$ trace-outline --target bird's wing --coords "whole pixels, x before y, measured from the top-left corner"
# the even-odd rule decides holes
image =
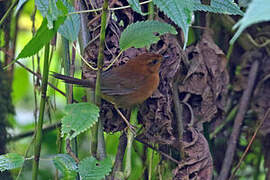
[[[132,93],[141,87],[144,83],[144,81],[147,77],[144,75],[137,73],[134,71],[127,72],[119,71],[108,71],[102,73],[101,84],[101,92],[107,95],[124,95]]]

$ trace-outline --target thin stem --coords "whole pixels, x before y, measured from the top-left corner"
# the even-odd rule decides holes
[[[114,107],[117,112],[124,121],[129,129],[130,129],[133,134],[135,135],[136,133],[134,128],[129,122],[123,114],[118,108],[116,105]]]
[[[129,175],[130,177],[132,167],[131,164],[131,150],[134,139],[134,135],[130,128],[128,128],[127,131],[127,140],[126,157],[126,161],[125,165],[124,174],[125,179],[128,179]],[[131,123],[135,123],[137,121],[138,107],[133,107],[131,111],[130,120]]]
[[[101,82],[101,74],[104,62],[104,55],[105,39],[106,23],[107,19],[108,7],[108,0],[104,0],[103,7],[102,7],[101,26],[100,38],[99,49],[97,67],[98,67],[96,83],[95,92],[95,102],[98,107],[101,107],[101,90],[100,86]],[[105,158],[106,158],[105,142],[104,137],[103,128],[103,124],[101,120],[99,119],[98,123],[97,136],[97,158],[101,160]]]
[[[69,76],[73,76],[74,75],[70,74],[70,58],[69,41],[67,39],[62,36],[62,42],[64,49],[64,51],[62,55],[63,55],[64,59],[64,71],[65,75]],[[72,86],[73,85],[65,83],[67,84],[65,84],[66,91],[66,95],[67,103],[70,104],[72,103],[73,95],[72,90]]]
[[[99,8],[97,9],[85,10],[79,11],[68,13],[68,15],[77,14],[83,13],[87,13],[101,11],[102,9],[103,8]],[[124,6],[115,8],[108,8],[109,11],[113,11],[118,10],[130,8],[130,5],[126,5],[128,6]],[[152,2],[152,0],[147,0],[149,1],[145,1],[141,3],[138,3],[141,5],[146,4]]]
[[[40,74],[37,73],[33,71],[18,61],[15,62],[18,64],[33,75],[42,80],[43,79]],[[49,82],[48,81],[48,85],[55,90],[61,94],[61,95],[66,96],[66,94],[51,83]],[[77,102],[75,99],[74,102]]]
[[[231,122],[235,117],[238,109],[236,105],[230,112],[226,118],[225,121],[224,121],[217,127],[215,129],[211,134],[210,132],[210,140],[211,140],[216,137],[216,135],[229,123],[227,122]]]
[[[74,44],[72,44],[74,49],[75,49],[80,57],[87,66],[92,70],[96,71],[99,69],[97,68],[96,68],[89,64],[87,60],[82,56],[80,52],[79,52]]]
[[[125,133],[122,133],[122,134],[119,139],[118,149],[117,152],[115,160],[113,169],[109,179],[111,180],[116,179],[117,175],[119,179],[119,174],[123,174],[122,169],[123,161],[124,157],[127,144],[127,137]]]
[[[29,131],[13,136],[7,139],[8,142],[20,140],[20,139],[25,138],[31,136],[35,135],[34,134],[34,130],[30,130],[32,131]],[[44,133],[54,130],[62,125],[60,124],[62,123],[58,122],[54,124],[52,124],[43,128],[42,131]]]
[[[234,177],[237,171],[240,167],[240,166],[247,154],[251,146],[254,141],[257,134],[259,130],[263,124],[265,120],[266,119],[267,119],[270,113],[270,109],[269,107],[267,111],[264,116],[264,117],[260,122],[255,131],[249,143],[240,159],[230,178],[229,180],[233,180]]]
[[[43,73],[42,86],[41,99],[40,104],[40,108],[39,117],[36,130],[36,133],[34,145],[34,158],[32,172],[32,178],[33,180],[37,180],[38,175],[39,161],[41,148],[42,134],[42,128],[43,124],[45,107],[46,101],[46,97],[48,81],[49,63],[49,51],[50,45],[48,42],[45,46],[44,61]]]
[[[123,52],[124,51],[120,51],[120,52],[117,56],[116,58],[115,56],[115,58],[108,66],[103,68],[103,71],[105,71],[109,69],[118,59]]]
[[[18,2],[20,0],[15,0],[17,1],[13,1],[13,2],[4,15],[0,21],[0,28],[1,26],[4,21],[8,16],[11,11],[15,6]]]
[[[72,64],[70,56],[70,48],[68,39],[67,39],[62,36],[62,40],[64,47],[64,55],[63,53],[64,59],[64,69],[65,75],[72,77],[74,76],[74,71],[71,66],[72,66]],[[70,143],[70,140],[66,140],[66,149],[67,151],[76,162],[79,163],[78,156],[76,138],[77,140],[77,137],[73,138]],[[67,94],[66,98],[67,100],[67,104],[72,104],[73,102],[73,89],[71,84],[65,84],[66,90],[66,94]],[[77,180],[79,176],[77,173]],[[73,46],[74,48],[74,43]]]
[[[226,57],[227,61],[227,64],[229,64],[229,62],[231,55],[233,51],[234,44],[231,44],[229,47]]]
[[[180,158],[182,158],[183,159],[185,154],[184,152],[184,148],[182,142],[184,130],[183,119],[183,105],[180,103],[178,89],[178,84],[180,80],[180,75],[177,75],[177,76],[174,82],[173,83],[173,100],[175,108],[174,107],[175,113],[175,114],[177,122],[178,138],[179,142]]]
[[[81,30],[79,36],[80,53],[81,52],[84,54],[84,49],[86,49],[87,45],[90,40],[90,36],[88,32],[89,31],[87,25],[88,21],[88,17],[87,14],[80,14],[81,24],[80,22]],[[90,153],[92,156],[96,156],[97,148],[97,137],[96,139],[97,132],[96,134],[97,129],[97,125],[96,124],[91,128],[90,133]],[[88,103],[89,102],[95,103],[94,102],[94,90],[90,89],[91,88],[86,88],[85,91]],[[78,4],[79,10],[83,10],[87,7],[85,7],[83,2],[82,1],[78,1]],[[83,68],[86,68],[84,65]],[[78,54],[81,55],[79,52]],[[82,55],[81,58],[83,58]]]
[[[151,180],[152,178],[152,172],[153,158],[154,151],[153,150],[149,148],[148,150],[150,151],[149,163],[148,172],[148,180]]]
[[[230,137],[229,140],[224,159],[218,180],[227,180],[230,172],[237,143],[237,140],[239,136],[241,128],[241,126],[243,122],[245,114],[248,109],[248,107],[253,90],[255,83],[258,71],[259,66],[259,62],[258,61],[254,61],[251,68],[248,78],[248,83],[247,87],[243,93],[239,106],[239,107],[234,123],[232,132]]]
[[[18,176],[17,174],[16,180],[19,180],[24,167],[25,167],[25,161],[31,158],[27,158],[29,152],[33,144],[34,140],[34,138],[32,138],[32,139],[28,146],[27,147],[25,154],[24,153],[24,158],[25,160],[22,166],[19,171]],[[33,159],[32,157],[31,159]]]
[[[148,20],[153,20],[154,18],[154,6],[153,2],[150,2],[148,5],[148,14],[149,12],[148,16]]]

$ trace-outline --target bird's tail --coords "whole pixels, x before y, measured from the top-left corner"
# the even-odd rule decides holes
[[[58,79],[62,80],[66,83],[70,84],[74,84],[85,87],[91,88],[95,87],[94,82],[93,80],[93,82],[89,80],[85,79],[84,80],[68,76],[56,73],[53,73],[52,76]]]

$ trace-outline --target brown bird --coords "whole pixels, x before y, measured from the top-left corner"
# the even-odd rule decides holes
[[[118,107],[127,108],[132,106],[143,102],[152,95],[157,88],[159,83],[159,71],[161,63],[163,58],[161,55],[152,53],[144,53],[133,58],[129,60],[126,64],[113,68],[110,70],[101,73],[101,95],[103,99],[110,102]],[[55,73],[53,76],[58,79],[64,80],[66,83],[75,84],[86,87],[95,88],[95,80],[91,79],[87,79],[83,80]]]

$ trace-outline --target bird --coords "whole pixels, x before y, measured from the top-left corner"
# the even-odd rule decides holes
[[[101,82],[100,86],[101,90],[101,98],[113,104],[116,110],[125,122],[131,131],[135,135],[136,133],[134,128],[124,116],[118,108],[131,108],[136,105],[143,103],[147,99],[149,98],[158,87],[160,79],[159,74],[160,67],[163,57],[159,54],[151,53],[147,52],[149,53],[144,53],[133,58],[123,65],[118,66],[109,70],[101,72]],[[53,76],[58,79],[62,80],[66,83],[73,84],[89,88],[95,88],[95,79],[79,79],[71,77],[56,73],[54,73]]]
[[[144,53],[132,58],[126,63],[122,65],[118,66],[106,71],[101,71],[101,98],[109,102],[118,107],[123,108],[129,108],[135,105],[140,104],[150,97],[157,88],[159,84],[159,72],[161,63],[163,59],[163,55],[147,52],[149,53]],[[54,73],[53,76],[58,79],[62,80],[66,83],[73,84],[89,88],[95,88],[95,79],[79,79],[71,77],[56,73]]]

